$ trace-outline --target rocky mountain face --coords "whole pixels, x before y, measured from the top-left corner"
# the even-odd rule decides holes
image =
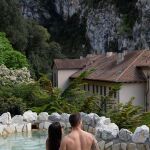
[[[123,12],[124,3],[120,4],[120,6],[111,0],[106,0],[105,2],[102,0],[47,0],[44,4],[39,0],[20,0],[21,7],[22,9],[22,13],[26,18],[33,19],[46,26],[50,29],[56,30],[55,27],[56,24],[53,24],[54,19],[56,21],[58,26],[61,26],[60,21],[66,22],[76,15],[78,16],[79,20],[77,26],[80,26],[84,20],[86,29],[85,36],[91,47],[93,51],[102,52],[113,50],[120,50],[126,48],[130,50],[144,49],[148,49],[150,46],[150,0],[132,0],[132,7],[130,7],[131,3],[127,2],[127,6],[126,11]],[[136,14],[133,10],[132,12],[132,8],[136,10]],[[84,48],[84,43],[81,42],[81,43]],[[48,24],[44,24],[46,21]],[[70,34],[73,34],[70,30]],[[58,35],[61,36],[61,34]]]
[[[50,19],[50,15],[48,11],[49,10],[46,10],[40,2],[41,1],[35,0],[19,0],[22,14],[24,17],[29,19],[34,20],[40,23],[40,24],[45,23],[45,21]]]

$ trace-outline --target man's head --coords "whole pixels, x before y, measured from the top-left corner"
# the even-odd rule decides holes
[[[80,113],[73,113],[75,114],[71,114],[69,118],[69,123],[70,121],[71,127],[75,128],[73,127],[79,127],[77,126],[81,125],[81,117]]]

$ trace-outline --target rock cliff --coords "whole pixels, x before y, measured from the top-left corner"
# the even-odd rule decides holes
[[[150,47],[150,0],[133,0],[129,2],[110,0],[103,1],[93,0],[48,0],[42,5],[40,1],[34,0],[20,0],[21,3],[22,13],[25,17],[33,19],[43,24],[43,22],[48,22],[47,27],[50,29],[57,30],[55,27],[56,24],[52,24],[54,20],[66,22],[75,15],[77,15],[80,21],[78,23],[79,27],[84,19],[86,31],[84,35],[88,41],[93,51],[103,52],[110,50],[120,50],[123,48],[128,48],[129,50],[146,49]],[[69,34],[74,34],[71,30]],[[59,23],[56,25],[61,26]],[[58,35],[61,36],[61,34]]]

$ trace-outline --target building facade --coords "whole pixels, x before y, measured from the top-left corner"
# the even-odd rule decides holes
[[[114,93],[113,97],[116,102],[126,103],[132,98],[134,97],[134,104],[137,105],[142,106],[146,111],[150,111],[150,51],[146,50],[139,51],[116,53],[110,53],[98,55],[91,55],[85,58],[79,59],[60,59],[54,60],[53,69],[53,85],[64,90],[68,87],[70,81],[78,77],[82,72],[93,69],[94,71],[84,79],[87,83],[83,88],[90,93],[106,96],[112,88],[116,85],[121,85],[121,89],[118,92]]]

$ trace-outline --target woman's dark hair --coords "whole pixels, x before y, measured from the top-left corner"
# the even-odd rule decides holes
[[[69,121],[72,127],[77,127],[79,124],[81,120],[81,116],[80,113],[73,113],[75,114],[71,114],[69,118]]]
[[[54,122],[49,126],[48,133],[48,137],[47,142],[48,150],[59,150],[60,145],[62,136],[62,132],[60,123],[58,122]]]

